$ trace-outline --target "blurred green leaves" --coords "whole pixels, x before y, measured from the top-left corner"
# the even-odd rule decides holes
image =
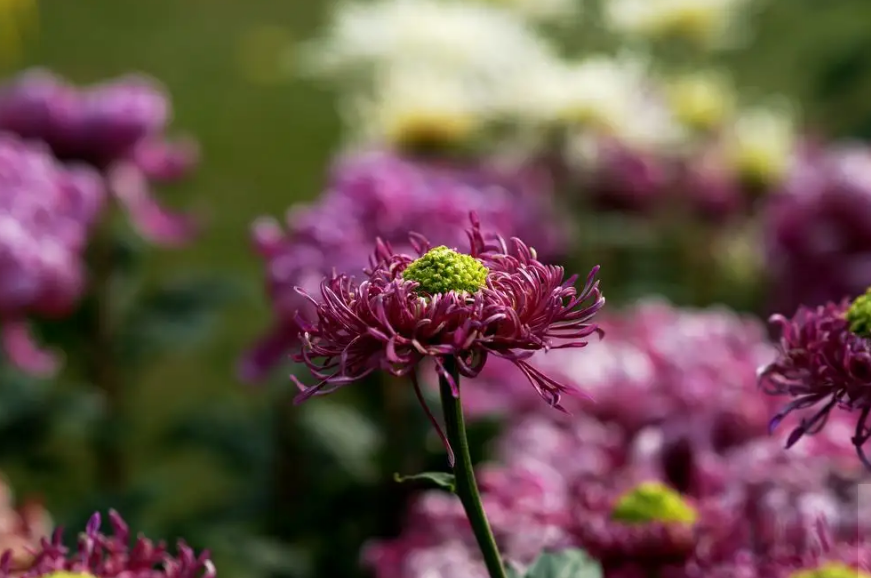
[[[603,572],[599,563],[593,559],[582,550],[576,549],[570,549],[555,553],[546,553],[540,556],[529,569],[524,578],[602,578]]]

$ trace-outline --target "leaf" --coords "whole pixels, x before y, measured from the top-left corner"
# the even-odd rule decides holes
[[[526,574],[525,578],[602,578],[603,573],[599,562],[591,558],[585,551],[577,549],[571,549],[555,553],[544,553],[536,560]]]
[[[455,475],[444,472],[423,472],[425,473],[407,476],[402,476],[397,473],[393,475],[396,482],[401,483],[419,481],[423,481],[440,488],[445,489],[453,493],[456,489]]]

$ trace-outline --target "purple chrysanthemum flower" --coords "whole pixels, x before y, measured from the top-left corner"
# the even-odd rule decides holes
[[[826,424],[832,411],[849,411],[858,413],[852,440],[860,458],[870,470],[871,464],[862,448],[871,437],[871,343],[868,331],[871,309],[869,305],[869,298],[866,294],[851,303],[845,300],[838,304],[831,303],[814,308],[800,308],[791,319],[777,314],[771,320],[781,331],[778,355],[774,361],[760,370],[760,385],[767,394],[793,398],[773,418],[770,426],[773,431],[790,413],[799,412],[805,414],[789,435],[786,444],[789,448],[804,436],[818,433]]]
[[[379,237],[399,251],[411,251],[408,241],[408,231],[416,231],[437,245],[458,246],[465,242],[469,212],[474,211],[502,236],[523,238],[545,258],[558,258],[568,246],[565,228],[559,225],[546,182],[530,170],[506,170],[477,166],[466,166],[423,161],[378,151],[371,151],[340,157],[331,171],[325,193],[315,204],[290,210],[285,228],[271,218],[258,219],[253,228],[254,249],[265,261],[268,293],[273,305],[275,325],[242,359],[238,371],[245,381],[258,381],[300,344],[297,311],[306,319],[312,320],[313,309],[294,289],[299,286],[314,295],[322,278],[336,271],[361,274],[369,261],[371,241]]]
[[[563,267],[545,265],[537,259],[536,252],[516,237],[507,242],[499,236],[485,242],[477,217],[473,212],[469,254],[461,254],[443,246],[434,248],[422,236],[411,234],[410,242],[420,258],[395,253],[389,244],[379,240],[371,267],[362,283],[346,275],[335,274],[321,282],[320,300],[304,293],[316,309],[316,323],[300,322],[305,329],[302,352],[297,356],[321,382],[311,387],[302,386],[297,401],[328,393],[381,369],[395,376],[411,376],[417,390],[416,368],[423,360],[434,360],[437,370],[456,390],[457,385],[444,364],[447,358],[455,359],[460,375],[473,378],[479,374],[489,356],[505,359],[515,365],[550,405],[559,408],[563,393],[577,394],[577,390],[548,377],[527,361],[537,351],[586,346],[588,336],[602,333],[590,320],[605,304],[592,269],[582,290],[574,287],[577,275],[566,279]]]
[[[859,295],[871,284],[871,152],[863,145],[852,145],[824,151],[806,151],[798,157],[798,161],[779,191],[769,196],[762,214],[766,248],[767,269],[771,275],[772,286],[771,291],[773,311],[790,316],[801,306],[813,307]]]
[[[0,134],[0,338],[4,352],[16,366],[33,373],[49,373],[58,365],[54,356],[39,349],[32,340],[26,320],[31,315],[55,317],[68,315],[82,294],[85,283],[83,256],[90,230],[104,205],[104,191],[98,174],[87,167],[66,167],[58,163],[44,147],[24,143],[13,136]]]
[[[0,130],[16,134],[25,139],[43,141],[61,161],[92,165],[104,175],[108,189],[126,210],[139,232],[154,242],[173,244],[187,241],[196,231],[190,216],[174,214],[157,203],[149,188],[150,183],[174,181],[186,176],[197,163],[198,151],[193,141],[168,142],[164,135],[171,116],[169,97],[157,82],[147,77],[130,75],[89,87],[77,88],[52,73],[39,69],[24,73],[0,89]]]
[[[98,513],[93,515],[79,539],[77,548],[71,551],[63,545],[61,532],[57,530],[51,539],[43,539],[35,552],[31,565],[23,571],[14,572],[11,565],[12,553],[8,551],[0,557],[0,578],[42,578],[64,573],[70,573],[98,578],[215,578],[216,572],[207,551],[198,555],[182,541],[178,542],[176,556],[171,555],[163,542],[155,543],[141,535],[131,544],[131,536],[128,526],[117,512],[110,510],[109,517],[112,528],[112,535],[100,533],[101,517]]]

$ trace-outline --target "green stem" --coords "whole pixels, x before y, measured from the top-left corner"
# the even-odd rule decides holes
[[[460,499],[472,528],[491,578],[508,578],[492,530],[485,514],[476,481],[467,438],[461,402],[459,395],[455,397],[447,380],[440,376],[440,393],[445,422],[446,435],[455,454],[454,472],[456,487],[456,493]],[[445,370],[449,372],[459,388],[459,374],[454,360],[449,358],[444,361]]]

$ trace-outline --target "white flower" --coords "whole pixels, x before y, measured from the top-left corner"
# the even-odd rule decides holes
[[[744,111],[738,118],[725,138],[725,157],[737,173],[750,180],[766,184],[779,180],[787,171],[793,159],[796,138],[794,122],[791,114],[781,108],[759,108]]]
[[[582,6],[583,0],[483,0],[483,1],[509,9],[529,19],[539,21],[555,21],[556,19],[573,18],[579,15]]]
[[[606,0],[604,12],[607,25],[616,32],[653,38],[672,37],[681,37],[707,45],[714,45],[727,40],[732,31],[736,12],[748,0]]]
[[[549,46],[518,15],[491,5],[448,0],[378,0],[370,3],[346,3],[340,6],[328,35],[313,47],[310,60],[315,69],[325,73],[339,74],[384,66],[390,67],[398,60],[453,74],[490,78],[521,73],[525,62],[549,51]]]
[[[475,137],[491,116],[485,92],[475,90],[474,86],[455,76],[444,75],[437,71],[417,67],[400,65],[384,71],[379,75],[372,94],[361,98],[356,102],[351,121],[353,126],[359,127],[360,136],[367,142],[399,147],[429,146],[448,147],[463,144]]]

